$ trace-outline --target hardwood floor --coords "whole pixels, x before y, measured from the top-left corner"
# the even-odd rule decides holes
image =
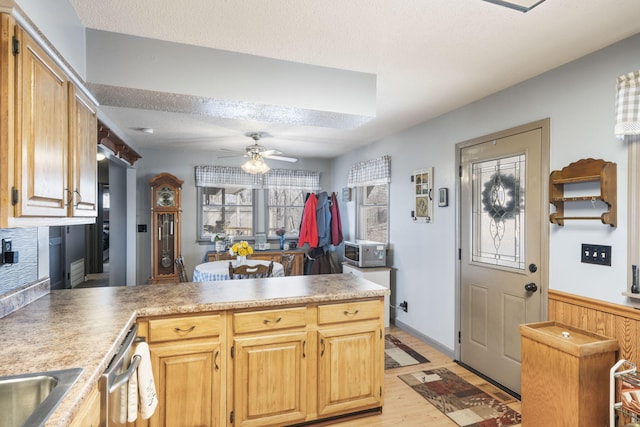
[[[508,406],[521,413],[520,402],[506,393],[455,363],[454,361],[417,338],[392,325],[387,331],[430,360],[428,363],[397,368],[385,371],[385,400],[382,414],[369,416],[357,419],[331,423],[332,426],[347,427],[365,426],[372,427],[410,426],[451,427],[457,425],[398,378],[398,375],[410,373],[417,371],[444,367],[456,373],[475,386],[492,395],[504,396],[504,402],[510,402]]]

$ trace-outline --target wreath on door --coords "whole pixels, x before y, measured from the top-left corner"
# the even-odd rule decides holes
[[[489,180],[484,183],[484,189],[482,193],[482,202],[484,210],[495,220],[505,220],[514,217],[517,212],[516,205],[519,206],[518,193],[516,189],[517,179],[512,175],[506,175],[496,172]]]

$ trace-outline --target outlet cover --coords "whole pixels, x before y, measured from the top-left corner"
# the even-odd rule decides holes
[[[581,253],[581,262],[602,265],[611,266],[611,251],[612,247],[606,245],[586,244],[582,244]]]

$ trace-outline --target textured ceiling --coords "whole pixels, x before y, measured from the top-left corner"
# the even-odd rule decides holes
[[[225,115],[211,116],[178,112],[103,105],[102,112],[124,133],[123,138],[139,149],[169,145],[196,149],[241,148],[251,142],[242,134],[252,131],[268,131],[273,137],[263,145],[283,151],[287,155],[311,157],[332,157],[452,110],[525,80],[640,32],[640,0],[547,0],[525,14],[481,0],[195,0],[180,3],[173,0],[117,0],[101,1],[69,0],[84,25],[89,28],[312,65],[372,74],[376,76],[376,117],[357,127],[344,129],[267,121],[262,117],[236,118]],[[136,93],[136,87],[118,91],[117,97]],[[144,127],[155,128],[152,135],[134,131]]]

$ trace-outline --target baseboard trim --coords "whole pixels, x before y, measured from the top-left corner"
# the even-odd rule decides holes
[[[455,351],[447,347],[425,335],[411,327],[396,319],[395,319],[393,323],[395,326],[416,337],[428,344],[430,346],[449,357],[452,359],[455,359]]]

